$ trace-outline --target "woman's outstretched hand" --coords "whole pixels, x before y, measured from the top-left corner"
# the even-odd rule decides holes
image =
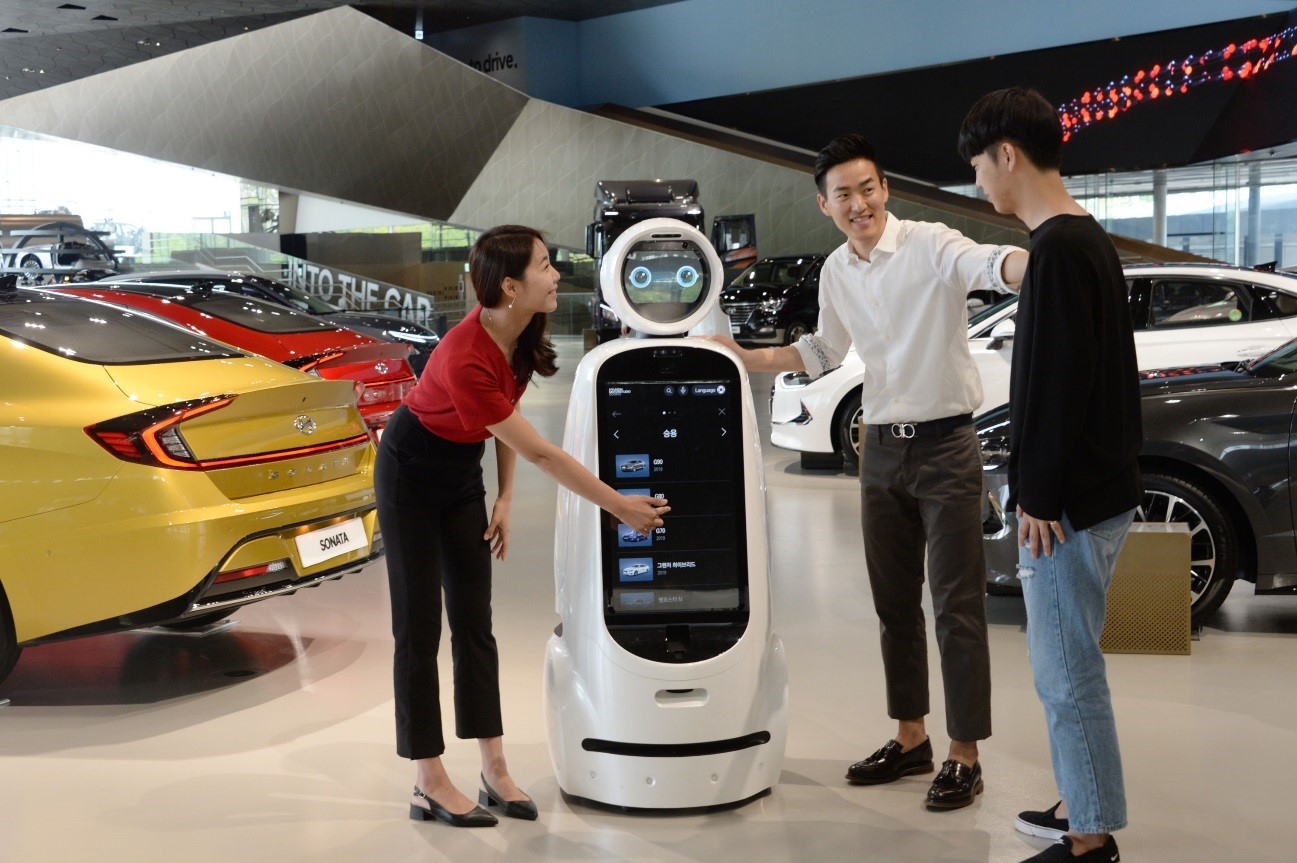
[[[647,535],[655,528],[663,525],[662,516],[672,510],[665,499],[645,496],[624,496],[622,504],[614,514],[619,520],[642,534]]]

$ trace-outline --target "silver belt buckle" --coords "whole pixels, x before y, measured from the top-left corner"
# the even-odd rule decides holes
[[[894,438],[903,439],[911,439],[916,435],[915,423],[892,423],[890,429],[891,433]]]

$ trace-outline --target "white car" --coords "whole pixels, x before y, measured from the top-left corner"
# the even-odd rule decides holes
[[[1225,265],[1126,265],[1138,362],[1142,370],[1253,359],[1297,336],[1297,275],[1259,271]],[[812,381],[803,372],[777,375],[771,398],[772,444],[801,453],[803,467],[842,467],[853,473],[859,457],[860,390],[864,367],[853,349],[838,368]],[[971,353],[981,376],[985,400],[975,413],[979,415],[1008,402],[1016,296],[972,314],[968,333]]]

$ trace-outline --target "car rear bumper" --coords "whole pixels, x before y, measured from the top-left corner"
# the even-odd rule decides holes
[[[348,515],[291,527],[266,535],[247,538],[233,550],[221,567],[210,574],[199,594],[190,604],[180,619],[209,613],[218,609],[240,606],[322,584],[361,570],[366,565],[384,556],[385,549],[377,527],[376,510],[370,509],[349,516],[361,519],[365,526],[367,541],[365,546],[312,567],[303,567],[294,543],[295,536],[337,524]],[[283,570],[226,582],[216,582],[220,574],[244,566],[248,560],[291,561],[291,566]]]
[[[359,568],[381,554],[370,469],[373,455],[367,455],[356,474],[309,485],[230,501],[205,474],[128,465],[94,501],[0,525],[0,544],[6,548],[9,563],[4,580],[19,642],[25,644],[162,623],[197,614],[196,602],[243,604],[336,577]],[[358,516],[364,525],[364,546],[309,566],[303,565],[292,537]],[[278,578],[220,584],[224,591],[247,590],[246,597],[209,591],[219,573],[280,562]]]
[[[302,572],[299,559],[294,558],[294,566],[286,570],[225,583],[217,583],[218,572],[213,572],[206,581],[207,587],[191,602],[179,620],[264,600],[315,587],[361,570],[384,555],[383,535],[377,530],[376,510],[356,514],[366,523],[366,531],[370,539],[367,546]],[[268,537],[251,537],[231,553],[231,559],[251,545],[261,545],[263,550],[256,557],[268,557],[273,544],[278,544],[285,554],[294,552],[292,539],[300,532],[318,528],[319,522],[286,529]],[[327,523],[336,523],[338,519],[329,519]]]

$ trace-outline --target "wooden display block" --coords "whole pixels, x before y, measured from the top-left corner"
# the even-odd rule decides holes
[[[1134,523],[1117,561],[1113,581],[1107,597],[1107,617],[1100,641],[1101,650],[1108,653],[1189,654],[1191,641],[1190,608],[1190,534],[1185,524]]]

